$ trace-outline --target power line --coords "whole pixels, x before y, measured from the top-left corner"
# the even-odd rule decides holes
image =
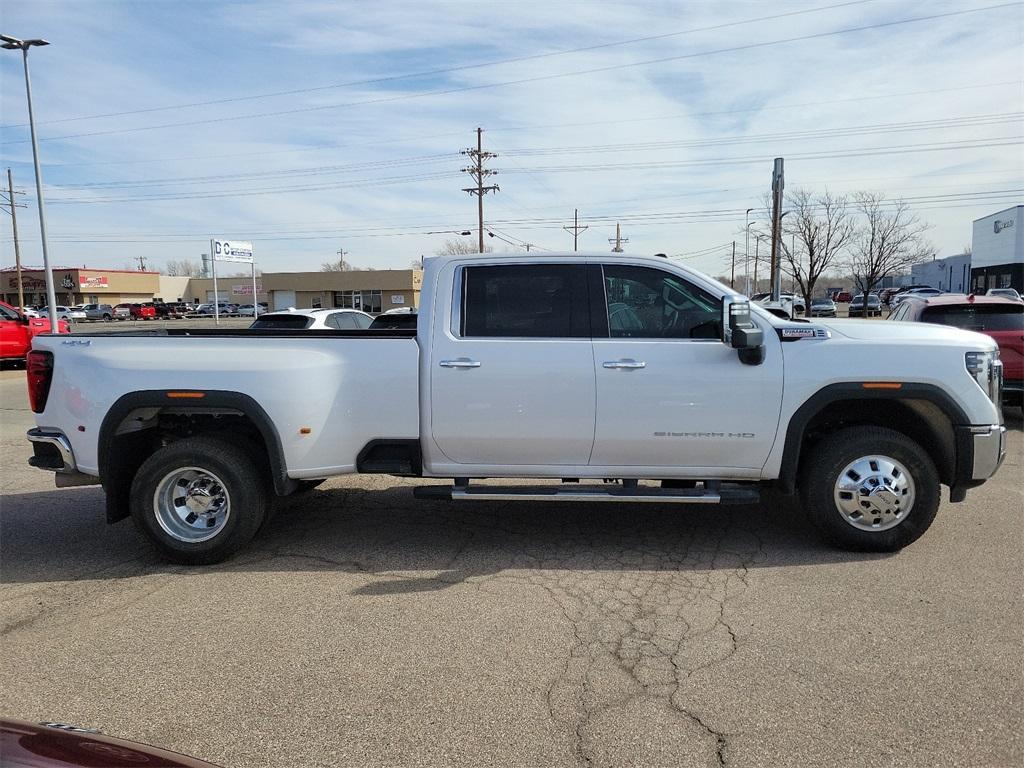
[[[1024,112],[1014,112],[960,117],[941,120],[840,127],[811,131],[790,132],[698,140],[571,146],[554,146],[534,148],[522,148],[505,151],[502,155],[527,157],[551,155],[645,151],[658,151],[666,149],[725,146],[758,142],[777,142],[783,140],[807,140],[896,132],[921,131],[960,128],[1019,121]],[[324,165],[245,173],[63,184],[49,187],[56,192],[71,189],[101,189],[155,187],[160,186],[214,184],[221,186],[227,181],[247,181],[271,178],[275,179],[349,173],[361,170],[370,170],[446,162],[456,157],[454,152],[339,165]],[[522,172],[532,174],[542,186],[553,192],[536,170],[519,165],[513,158],[513,164]]]
[[[971,84],[944,88],[901,92],[790,104],[772,105],[724,110],[683,113],[671,115],[569,123],[525,124],[501,126],[487,129],[489,133],[539,130],[551,128],[586,127],[711,116],[794,109],[819,106],[944,93],[1021,85],[1021,80]],[[212,160],[324,151],[372,146],[416,140],[446,138],[462,135],[462,131],[372,141],[355,144],[339,144],[266,151],[163,157],[155,158],[149,157],[126,160],[114,160],[68,163],[49,163],[50,168],[90,167],[104,165],[131,165],[136,164]]]
[[[651,42],[696,33],[716,30],[796,16],[822,12],[877,1],[873,0],[849,0],[836,4],[782,13],[668,33],[616,41],[551,52],[527,55],[438,69],[311,87],[258,94],[107,113],[62,118],[43,122],[36,125],[58,124],[77,121],[99,119],[248,101],[309,93],[429,77],[489,67],[568,55],[639,43]],[[0,130],[24,127],[28,124],[0,125]]]
[[[313,112],[386,103],[531,83],[685,60],[727,53],[731,53],[832,37],[841,35],[959,16],[1017,6],[1017,1],[988,6],[908,18],[761,42],[749,43],[704,51],[560,73],[533,76],[527,78],[382,97],[359,101],[274,111],[136,127],[114,129],[40,138],[41,141],[50,141],[139,132],[269,117],[289,116]],[[21,144],[28,140],[5,141],[3,144]]]

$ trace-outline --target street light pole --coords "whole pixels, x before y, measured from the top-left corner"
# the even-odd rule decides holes
[[[749,221],[749,213],[754,209],[748,208],[745,214],[745,238],[744,261],[744,275],[746,288],[745,292],[748,297],[751,295],[750,286],[749,261],[749,228],[751,225]]]
[[[60,333],[60,327],[57,316],[57,306],[53,276],[48,254],[47,234],[41,170],[39,159],[38,145],[35,127],[28,60],[28,52],[30,47],[50,45],[46,40],[38,39],[23,40],[0,34],[3,49],[22,50],[25,80],[36,187],[46,291],[51,333]]]

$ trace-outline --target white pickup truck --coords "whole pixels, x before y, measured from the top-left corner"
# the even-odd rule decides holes
[[[58,486],[102,483],[110,523],[131,516],[164,555],[178,562],[209,563],[227,557],[258,532],[277,497],[307,489],[328,476],[362,472],[454,480],[414,489],[426,499],[651,502],[662,504],[755,503],[764,487],[798,496],[812,523],[839,547],[881,551],[900,549],[925,533],[937,511],[942,483],[955,503],[996,472],[1004,456],[999,350],[989,337],[938,325],[839,320],[813,322],[780,320],[714,280],[662,258],[569,255],[428,258],[417,329],[401,330],[194,330],[36,336],[27,366],[30,400],[38,426],[29,432],[34,466],[55,471]]]

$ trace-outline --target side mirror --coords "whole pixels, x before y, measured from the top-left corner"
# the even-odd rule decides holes
[[[764,361],[763,331],[752,321],[749,301],[735,297],[727,297],[723,302],[723,316],[722,320],[723,336],[722,341],[738,351],[741,362],[745,364],[758,365]]]

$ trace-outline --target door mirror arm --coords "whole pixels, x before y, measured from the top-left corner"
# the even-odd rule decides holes
[[[736,297],[726,297],[723,301],[723,316],[722,320],[723,336],[722,341],[737,350],[741,363],[749,365],[759,365],[764,361],[765,355],[763,332],[752,320],[749,301]]]

